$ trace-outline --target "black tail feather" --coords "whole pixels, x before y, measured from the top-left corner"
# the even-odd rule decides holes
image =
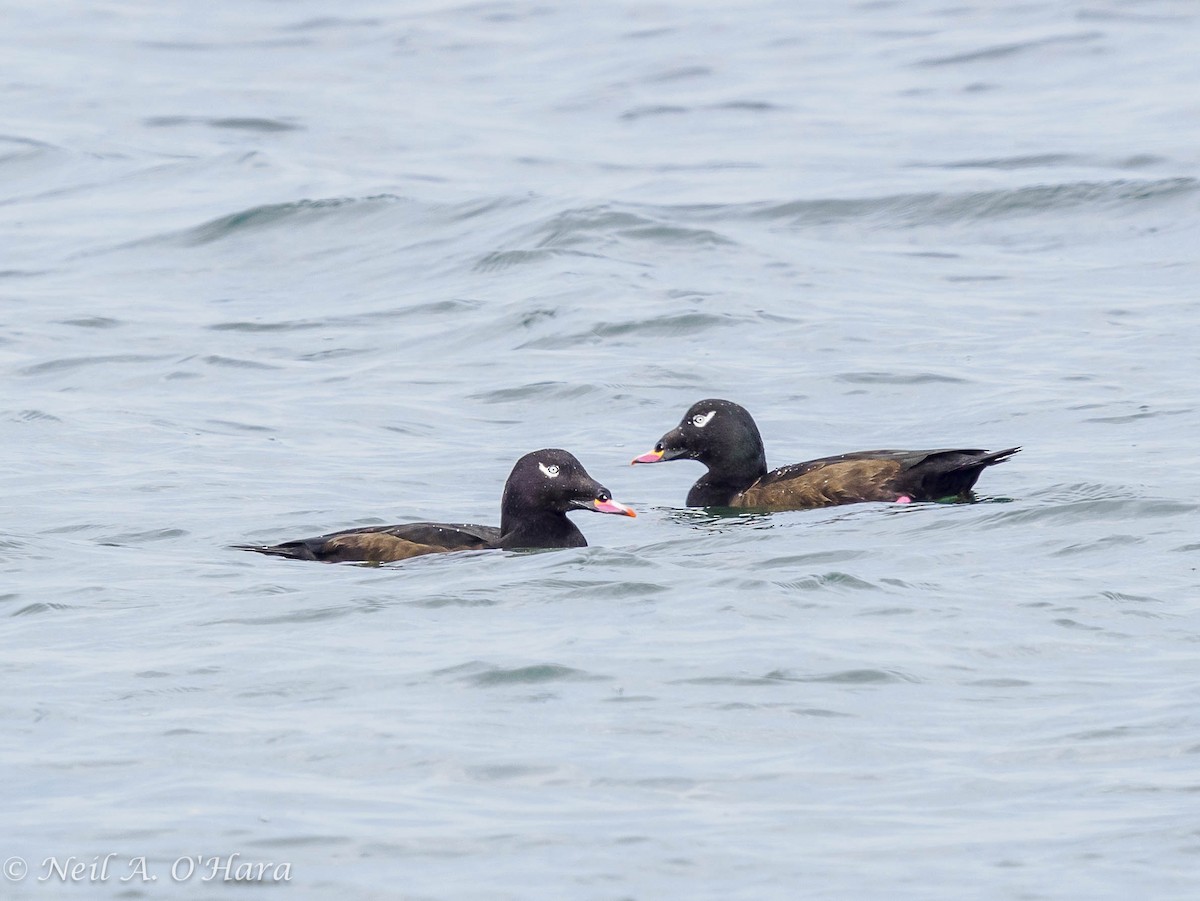
[[[968,465],[984,467],[1003,462],[1019,452],[1023,448],[1016,446],[999,451],[987,452]]]
[[[270,546],[264,545],[232,545],[231,548],[291,559],[312,560],[318,559],[304,542],[290,542],[283,544]]]
[[[986,467],[1005,461],[1022,449],[1018,446],[997,451],[969,450],[945,451],[928,457],[918,469],[920,477],[918,496],[931,499],[967,495]]]

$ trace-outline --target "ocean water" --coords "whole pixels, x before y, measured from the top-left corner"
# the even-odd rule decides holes
[[[2,4],[0,107],[0,604],[2,879],[4,897],[478,899],[1192,899],[1200,873],[1200,575],[1197,361],[1200,344],[1200,9],[1182,0],[1053,2],[329,3],[71,2]],[[694,400],[733,398],[757,416],[771,466],[866,447],[1025,447],[979,480],[977,504],[875,505],[732,518],[682,507],[696,464],[629,468]],[[500,489],[515,458],[545,445],[569,448],[638,518],[577,515],[588,549],[459,554],[376,567],[285,562],[228,549],[366,524],[432,519],[497,523]]]

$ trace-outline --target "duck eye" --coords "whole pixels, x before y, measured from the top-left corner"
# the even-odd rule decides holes
[[[710,411],[706,413],[694,415],[691,419],[691,423],[698,428],[704,428],[712,419],[715,415],[715,411]]]
[[[539,468],[544,475],[549,478],[554,478],[558,477],[560,471],[559,466],[554,464],[547,466],[545,464],[539,463]]]
[[[598,493],[598,494],[596,499],[602,502],[607,502],[611,499],[611,495],[606,491],[602,491]]]
[[[654,451],[658,452],[662,452],[664,449],[664,444],[660,441],[654,445]]]

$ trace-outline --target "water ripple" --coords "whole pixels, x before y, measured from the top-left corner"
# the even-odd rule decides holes
[[[1093,521],[1099,519],[1113,519],[1120,520],[1192,515],[1200,510],[1200,504],[1161,498],[1136,498],[1130,499],[1109,498],[1070,501],[1058,503],[1051,506],[1024,507],[1020,509],[1008,509],[983,516],[979,521],[983,524],[1000,523],[1030,523],[1063,520]]]
[[[918,61],[917,66],[935,67],[1001,59],[1029,51],[1060,44],[1091,43],[1100,40],[1104,37],[1104,32],[1090,31],[1076,34],[1052,36],[1031,40],[1000,44],[962,53],[930,58]]]
[[[963,384],[968,383],[967,379],[942,373],[925,372],[911,373],[904,373],[877,371],[870,372],[857,372],[845,373],[835,376],[836,380],[854,384],[892,384],[911,385],[933,383]]]
[[[5,411],[6,418],[15,422],[62,422],[60,418],[44,411],[33,409],[28,409],[19,411]]]
[[[258,206],[220,217],[178,234],[177,238],[186,244],[201,245],[216,242],[247,231],[256,231],[285,225],[298,221],[314,221],[349,212],[373,212],[381,207],[402,202],[403,198],[386,194],[363,198],[344,197],[315,200],[302,200]]]
[[[156,362],[170,358],[165,355],[131,354],[111,354],[113,355],[62,358],[28,366],[17,371],[21,374],[30,376],[101,366],[102,367],[113,364]]]
[[[961,193],[917,193],[868,198],[803,199],[784,202],[685,207],[678,211],[703,220],[749,218],[784,220],[795,228],[822,227],[843,222],[863,222],[902,228],[1039,214],[1053,210],[1058,216],[1072,209],[1101,211],[1138,206],[1149,202],[1190,196],[1200,191],[1200,179],[1189,177],[1173,177],[1151,180],[1120,179],[1100,182],[1086,181],[1032,185],[1015,188]]]
[[[583,331],[541,337],[517,345],[517,349],[563,349],[632,336],[655,338],[673,338],[700,334],[714,329],[727,327],[750,320],[746,317],[729,314],[714,314],[695,312],[644,317],[616,322],[600,322]]]
[[[569,247],[588,239],[595,234],[611,238],[626,237],[658,243],[683,243],[702,246],[719,244],[732,245],[736,243],[727,237],[709,229],[698,229],[679,225],[670,207],[621,207],[614,204],[560,211],[532,231],[538,247]]]
[[[556,664],[539,664],[508,668],[475,663],[448,669],[434,675],[456,674],[460,680],[468,682],[478,687],[493,687],[511,685],[525,685],[564,681],[605,681],[612,677],[597,675],[570,667]]]
[[[819,575],[814,575],[794,580],[783,580],[776,582],[779,587],[803,591],[822,591],[828,589],[879,590],[878,586],[870,582],[842,572],[831,572]]]
[[[553,248],[541,248],[532,250],[520,249],[490,252],[476,262],[473,269],[482,273],[499,272],[515,266],[544,262],[554,258],[571,257],[588,257],[602,259],[601,255],[575,249]]]
[[[265,133],[303,130],[304,126],[286,120],[260,117],[218,117],[214,118],[186,116],[160,116],[144,119],[142,123],[148,127],[176,127],[186,125],[199,124],[214,128]]]
[[[776,670],[768,673],[766,678],[777,681],[796,682],[829,683],[857,685],[895,683],[916,683],[922,681],[913,676],[897,671],[868,668],[861,668],[827,673],[805,674],[796,674],[789,670]]]

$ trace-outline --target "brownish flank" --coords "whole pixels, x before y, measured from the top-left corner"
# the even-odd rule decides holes
[[[834,462],[820,465],[792,478],[786,478],[763,485],[756,483],[733,499],[731,507],[785,510],[816,508],[863,501],[893,501],[899,495],[892,481],[901,469],[900,463],[893,460],[873,460],[869,459]]]
[[[417,543],[380,532],[361,532],[334,537],[325,542],[316,555],[321,559],[334,562],[340,561],[391,562],[428,554],[484,548],[488,546],[482,541],[474,546],[443,547]]]

